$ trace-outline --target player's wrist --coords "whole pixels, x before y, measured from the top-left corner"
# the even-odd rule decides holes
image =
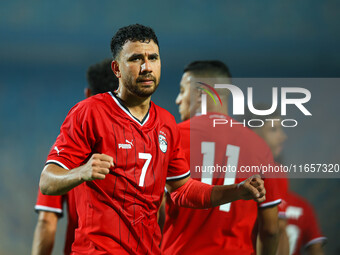
[[[242,186],[242,184],[240,183],[236,184],[234,184],[230,185],[233,192],[234,201],[239,200],[243,200],[244,198],[244,192]]]
[[[86,175],[84,173],[86,168],[86,164],[84,165],[83,165],[69,172],[73,172],[74,176],[73,178],[77,181],[75,182],[81,183],[85,181],[86,181]]]
[[[237,195],[238,199],[241,200],[249,200],[248,193],[245,187],[245,181],[241,182],[237,184],[234,185],[236,185]]]

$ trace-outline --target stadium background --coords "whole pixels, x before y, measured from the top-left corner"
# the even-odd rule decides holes
[[[59,127],[68,111],[76,102],[83,99],[83,89],[86,85],[85,73],[88,66],[110,55],[109,42],[118,27],[138,22],[153,27],[159,37],[162,62],[162,77],[160,87],[152,99],[180,119],[174,103],[183,66],[193,60],[202,59],[220,59],[228,64],[234,77],[339,77],[340,63],[340,21],[339,16],[340,2],[335,0],[285,1],[163,1],[64,1],[23,1],[1,1],[0,8],[0,142],[0,254],[29,254],[37,217],[33,209],[36,198],[39,176],[49,149],[57,136]],[[339,86],[329,87],[321,85],[312,90],[312,101],[309,106],[314,116],[307,126],[288,131],[289,138],[284,151],[285,162],[298,162],[318,163],[314,160],[330,163],[339,163],[340,150],[339,141]],[[291,181],[291,188],[303,195],[314,205],[324,234],[330,239],[326,248],[327,254],[340,254],[339,237],[340,220],[339,179],[304,179]],[[65,223],[59,225],[54,255],[62,253]]]

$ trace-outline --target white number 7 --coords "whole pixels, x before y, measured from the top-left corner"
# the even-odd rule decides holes
[[[150,163],[152,156],[151,154],[147,153],[140,153],[138,154],[139,158],[140,159],[144,159],[146,160],[142,168],[142,172],[139,180],[139,186],[142,187],[143,187],[145,178],[146,172]]]

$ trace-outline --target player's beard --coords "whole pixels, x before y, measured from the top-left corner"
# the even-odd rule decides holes
[[[133,94],[139,97],[141,97],[145,98],[151,96],[156,90],[159,84],[159,79],[150,74],[146,74],[148,75],[139,76],[135,81],[133,77],[128,77],[128,79],[126,83],[125,84],[126,88]],[[142,79],[151,79],[153,80],[153,84],[151,85],[144,85],[138,82],[142,81]]]

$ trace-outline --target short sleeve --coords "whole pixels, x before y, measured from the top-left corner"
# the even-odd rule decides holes
[[[58,165],[66,169],[72,169],[85,163],[85,161],[91,153],[95,142],[95,129],[94,118],[92,115],[91,105],[85,103],[87,101],[82,101],[71,109],[60,129],[60,133],[57,138],[48,155],[46,164],[53,163]]]
[[[322,236],[317,220],[315,213],[313,209],[310,205],[309,205],[304,208],[305,212],[304,223],[305,228],[304,233],[303,240],[303,244],[305,248],[315,243],[322,243],[326,241],[326,237]]]
[[[264,208],[276,206],[280,204],[281,202],[281,195],[279,191],[277,183],[279,179],[268,178],[264,180],[264,184],[266,191],[266,199],[264,202],[260,203],[259,202],[259,207],[262,208]]]
[[[170,129],[172,129],[173,139],[173,145],[171,148],[171,152],[166,181],[177,180],[179,180],[187,177],[190,176],[190,171],[188,163],[185,157],[185,154],[181,146],[181,139],[179,131],[177,125],[175,125]]]
[[[282,201],[278,208],[279,210],[279,218],[284,219],[286,219],[286,211],[288,204],[288,200],[287,196],[288,192],[288,176],[286,177],[277,179],[278,183],[278,186]]]
[[[266,191],[266,200],[258,205],[260,206],[258,207],[263,208],[270,207],[279,205],[281,203],[282,199],[282,195],[279,189],[279,178],[274,178],[275,176],[276,175],[270,172],[266,172],[261,176],[264,180],[264,184]],[[264,166],[270,167],[274,167],[276,164],[274,161],[272,153],[268,146],[262,140],[263,149],[263,153],[264,157],[262,163],[264,163]]]
[[[34,208],[37,212],[42,211],[53,212],[58,214],[61,215],[63,214],[63,203],[64,197],[62,196],[57,196],[43,195],[40,190],[38,190],[37,201]]]

